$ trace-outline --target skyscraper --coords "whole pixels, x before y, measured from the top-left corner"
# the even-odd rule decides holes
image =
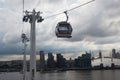
[[[44,51],[40,51],[40,71],[43,71],[45,68],[45,56]]]
[[[116,51],[115,49],[112,49],[112,56],[113,58],[117,58]]]
[[[66,59],[60,54],[56,54],[57,56],[56,55],[57,59],[56,57],[57,61],[56,63],[57,67],[58,68],[65,68],[66,66]]]
[[[55,68],[56,67],[54,59],[54,55],[53,57],[52,53],[48,53],[47,66],[47,68]]]
[[[102,63],[102,53],[100,49],[99,53],[99,57],[101,60]]]
[[[91,53],[87,53],[86,51],[86,54],[82,54],[82,56],[80,56],[76,59],[75,60],[75,67],[84,68],[90,68],[91,66]]]
[[[118,59],[119,58],[120,60],[120,53],[118,52],[116,54]]]

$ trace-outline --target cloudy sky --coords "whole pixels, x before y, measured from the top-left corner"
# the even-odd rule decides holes
[[[55,34],[55,28],[58,22],[62,21],[66,19],[65,14],[62,14],[54,17],[48,18],[47,17],[63,11],[74,7],[89,1],[90,0],[25,0],[25,10],[32,11],[33,8],[36,8],[36,11],[40,11],[44,13],[40,14],[46,19],[41,23],[37,23],[36,26],[36,49],[37,47],[36,53],[39,53],[40,50],[44,50],[46,52],[50,52],[59,53],[57,52],[64,53],[70,53],[73,55],[71,56],[76,55],[81,52],[83,52],[86,50],[105,50],[109,52],[112,48],[114,48],[118,50],[120,50],[120,6],[120,0],[97,0],[87,5],[68,12],[69,17],[69,21],[71,24],[73,28],[72,38],[68,39],[61,39],[56,37]],[[22,31],[27,34],[28,37],[30,37],[30,24],[28,23],[23,23],[22,20],[23,15],[22,10],[22,0],[0,0],[0,28],[1,26],[0,33],[0,60],[8,58],[10,55],[12,59],[14,55],[17,59],[17,55],[21,55],[22,51],[23,45],[21,41],[21,37]],[[27,52],[29,55],[29,42]]]

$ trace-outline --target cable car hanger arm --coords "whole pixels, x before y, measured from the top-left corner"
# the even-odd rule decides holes
[[[64,11],[64,12],[66,16],[66,21],[67,23],[68,19],[67,11]]]
[[[78,6],[72,8],[59,13],[46,17],[44,19],[50,18],[56,16],[60,15],[61,14],[65,13],[69,11],[71,11],[78,8],[88,4],[95,1],[96,0],[93,0],[89,1]]]

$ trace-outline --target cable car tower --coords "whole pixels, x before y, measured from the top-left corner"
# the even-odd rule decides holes
[[[25,11],[25,14],[23,18],[23,22],[28,22],[28,20],[31,25],[31,29],[30,38],[30,80],[35,80],[36,66],[36,53],[35,55],[36,47],[36,39],[35,34],[36,36],[36,29],[35,31],[36,25],[35,25],[37,20],[38,23],[43,21],[43,19],[40,15],[41,12],[36,12],[34,8],[32,12]]]
[[[29,42],[29,40],[26,35],[27,34],[22,33],[21,37],[22,39],[22,43],[24,44],[23,55],[24,55],[23,60],[24,58],[23,63],[23,80],[26,80],[26,74],[27,70],[26,59],[26,52],[27,42]]]
[[[36,12],[34,8],[32,12],[30,11],[25,10],[27,11],[23,11],[25,14],[23,17],[23,22],[29,22],[31,24],[30,39],[30,80],[35,80],[36,68],[36,53],[35,55],[36,47],[36,35],[35,37],[36,33],[36,22],[39,23],[43,21],[45,19],[59,15],[65,13],[67,18],[67,19],[66,21],[62,21],[57,24],[55,34],[56,32],[56,36],[59,38],[71,38],[72,36],[71,37],[72,32],[72,28],[70,24],[71,23],[66,22],[68,21],[68,17],[67,12],[70,11],[71,11],[75,9],[90,3],[96,0],[93,0],[89,1],[85,3],[78,6],[74,7],[70,9],[54,15],[49,16],[43,19],[41,15],[40,17],[41,12],[40,11]],[[23,0],[23,5],[24,3],[24,1],[25,0]],[[23,10],[24,10],[24,5],[23,6]]]

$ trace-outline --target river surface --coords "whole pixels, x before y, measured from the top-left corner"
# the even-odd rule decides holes
[[[61,72],[55,73],[57,72],[47,73],[41,73],[37,72],[36,76],[36,80],[120,80],[120,70],[93,70],[89,71],[90,70],[86,71],[69,71]],[[12,72],[8,73],[4,72],[5,73],[0,73],[0,80],[22,80],[22,74],[21,74],[18,72]],[[28,74],[27,72],[27,80],[29,80],[29,75],[28,77],[29,72]]]

